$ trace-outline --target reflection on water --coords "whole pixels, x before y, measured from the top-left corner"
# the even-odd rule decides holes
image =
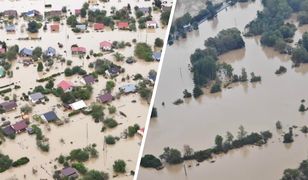
[[[281,142],[282,134],[276,132],[275,124],[278,120],[282,122],[285,132],[292,125],[302,126],[307,124],[307,114],[302,114],[298,112],[301,99],[308,99],[308,90],[307,65],[292,69],[292,63],[289,56],[279,54],[271,49],[260,46],[259,37],[253,38],[244,38],[246,45],[245,49],[229,52],[220,57],[221,62],[229,63],[233,66],[235,74],[239,74],[244,67],[249,75],[252,71],[263,78],[261,83],[238,83],[218,94],[212,95],[207,94],[196,100],[192,99],[187,103],[177,106],[172,105],[173,101],[183,96],[182,91],[187,88],[191,92],[193,87],[192,75],[188,70],[189,58],[196,48],[204,48],[204,40],[209,37],[214,37],[221,29],[236,27],[243,32],[246,24],[255,18],[258,10],[263,10],[260,0],[253,3],[244,3],[229,8],[218,15],[218,20],[207,22],[200,25],[198,32],[189,33],[187,39],[179,41],[167,49],[155,101],[158,112],[158,118],[151,121],[145,145],[144,154],[151,154],[160,155],[164,147],[168,146],[182,149],[184,144],[188,144],[195,150],[205,149],[214,145],[214,139],[217,134],[224,135],[226,131],[231,131],[235,136],[239,126],[243,125],[248,132],[258,132],[264,130],[270,130],[275,135],[266,146],[260,147],[249,146],[220,156],[215,159],[215,163],[205,162],[199,165],[193,161],[192,167],[188,168],[188,177],[186,177],[182,165],[168,167],[160,171],[141,168],[139,179],[170,179],[187,180],[204,179],[219,180],[223,179],[258,180],[263,179],[270,180],[279,179],[282,175],[284,169],[297,167],[300,162],[308,156],[308,144],[307,137],[300,132],[298,127],[295,131],[297,135],[293,144],[286,145]],[[275,71],[282,65],[286,67],[288,72],[280,76],[275,75]],[[298,40],[304,31],[302,26],[294,38]],[[165,107],[161,106],[161,102],[166,102]]]

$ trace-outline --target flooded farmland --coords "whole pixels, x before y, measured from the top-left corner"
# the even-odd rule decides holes
[[[192,92],[193,87],[192,74],[189,70],[190,56],[197,48],[204,49],[204,42],[207,38],[216,36],[219,31],[229,28],[236,27],[242,32],[247,24],[256,17],[257,11],[263,8],[260,0],[252,3],[240,3],[223,11],[214,19],[200,24],[199,30],[187,34],[187,39],[181,39],[167,49],[154,105],[158,112],[158,118],[151,119],[145,145],[144,154],[151,154],[158,156],[162,153],[164,147],[173,147],[183,151],[183,145],[190,145],[195,151],[213,147],[215,143],[215,135],[225,136],[227,130],[236,135],[239,126],[243,125],[248,132],[259,132],[265,130],[273,131],[273,137],[266,145],[261,147],[249,146],[220,155],[214,158],[214,163],[206,161],[199,164],[195,161],[185,161],[187,169],[186,177],[183,164],[172,166],[167,165],[164,169],[159,171],[141,168],[139,174],[139,179],[177,179],[181,180],[208,179],[214,180],[229,179],[272,180],[281,178],[284,170],[288,168],[296,168],[302,160],[306,159],[308,154],[308,138],[297,128],[293,131],[297,135],[293,143],[286,145],[282,143],[282,133],[276,130],[275,123],[279,120],[283,126],[283,131],[294,125],[300,127],[307,124],[307,114],[297,112],[302,99],[307,99],[308,82],[307,65],[302,65],[298,68],[292,68],[292,62],[289,56],[280,54],[270,49],[261,46],[259,37],[253,38],[244,38],[246,48],[227,53],[219,57],[221,62],[225,62],[233,66],[235,73],[240,73],[243,67],[248,72],[254,72],[262,77],[262,83],[243,83],[233,84],[231,88],[223,89],[221,93],[211,94],[206,94],[197,99],[185,100],[184,104],[176,106],[172,103],[177,99],[183,97],[184,88]],[[295,43],[299,40],[302,34],[306,31],[308,26],[303,26],[298,28],[294,38]],[[282,75],[275,75],[275,71],[282,65],[287,68],[287,73]],[[289,21],[296,23],[293,17]],[[161,106],[164,101],[165,105]]]
[[[102,131],[102,123],[95,123],[91,116],[79,114],[69,119],[69,123],[59,126],[52,124],[39,124],[45,136],[48,140],[50,148],[48,153],[40,151],[37,146],[35,136],[30,136],[27,132],[16,135],[14,140],[8,139],[0,145],[0,152],[15,160],[26,155],[30,160],[29,164],[16,168],[12,168],[0,174],[0,179],[53,179],[53,172],[63,168],[56,160],[60,155],[69,155],[71,150],[85,147],[91,144],[96,144],[96,148],[99,154],[98,158],[92,159],[84,163],[87,168],[109,173],[110,179],[132,179],[131,171],[134,171],[142,137],[138,134],[130,138],[122,138],[124,132],[130,126],[137,124],[143,129],[150,104],[137,93],[124,95],[105,106],[105,116],[114,118],[120,124],[115,128]],[[18,45],[20,49],[25,48],[33,49],[38,46],[45,50],[52,46],[61,57],[72,61],[71,67],[79,66],[88,72],[93,72],[89,65],[98,59],[92,56],[88,58],[72,55],[70,47],[74,44],[87,48],[87,56],[89,51],[100,52],[100,41],[118,41],[131,42],[132,46],[117,50],[126,58],[134,55],[135,46],[131,41],[145,42],[158,53],[162,48],[154,48],[154,42],[156,38],[164,39],[167,27],[159,23],[158,28],[133,31],[124,31],[107,27],[102,31],[95,31],[90,25],[85,33],[74,33],[71,28],[66,25],[66,18],[62,18],[58,23],[59,27],[59,32],[51,32],[48,26],[54,22],[47,22],[47,30],[40,29],[38,33],[29,33],[25,30],[28,22],[21,17],[13,22],[16,26],[16,33],[6,33],[6,22],[0,23],[0,40],[5,41],[8,46]],[[38,83],[37,79],[44,78],[56,73],[62,73],[68,66],[56,58],[53,65],[47,71],[37,72],[37,63],[27,66],[23,66],[23,59],[19,58],[12,63],[13,78],[5,77],[0,79],[0,87],[12,83],[21,87],[4,95],[12,98],[15,94],[18,100],[23,94],[32,91],[35,86],[41,85],[45,86],[45,83]],[[0,12],[13,9],[20,13],[35,9],[42,13],[53,10],[61,10],[64,5],[67,9],[67,15],[74,14],[76,9],[80,9],[86,0],[67,0],[63,1],[53,0],[0,0]],[[150,70],[156,70],[159,62],[155,61],[149,62],[139,59],[133,64],[129,64],[124,61],[118,62],[114,60],[114,53],[105,53],[103,57],[124,68],[125,72],[114,78],[115,86],[112,95],[116,95],[119,88],[127,84],[137,84],[132,79],[137,72],[146,78]],[[152,7],[152,1],[136,0],[124,1],[112,0],[106,3],[98,1],[92,1],[89,8],[97,8],[106,11],[108,17],[112,8],[120,9],[130,4],[132,8],[136,6],[143,7]],[[39,115],[52,110],[63,120],[67,118],[70,111],[66,111],[60,106],[61,100],[51,94],[47,96],[49,101],[44,104],[33,105],[33,110],[30,116]],[[85,101],[87,106],[96,101],[96,97],[102,93],[109,79],[103,76],[98,76],[98,82],[92,85],[93,91],[91,98]],[[20,107],[30,103],[25,101],[17,101],[17,110],[0,115],[0,117],[12,123],[19,121]],[[75,86],[82,86],[81,80],[82,76],[78,75],[67,77],[62,74],[54,79],[55,86],[63,80],[68,80]],[[126,173],[113,177],[113,162],[122,158],[126,163]],[[104,139],[106,135],[110,135],[121,138],[116,144],[110,146],[105,144]],[[152,12],[153,21],[160,22],[160,11]],[[114,114],[108,113],[108,106],[114,106],[118,111]],[[172,1],[166,1],[166,6],[172,6]],[[22,38],[32,38],[37,40],[18,40]],[[30,123],[38,124],[31,117]],[[0,102],[6,101],[4,96],[0,98]],[[46,9],[46,3],[52,6]],[[64,47],[59,47],[60,42]],[[125,118],[120,112],[125,113]]]

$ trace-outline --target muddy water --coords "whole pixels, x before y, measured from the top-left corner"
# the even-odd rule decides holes
[[[192,165],[188,170],[188,178],[184,175],[183,165],[168,167],[160,171],[141,168],[139,179],[179,179],[183,180],[208,179],[216,180],[229,179],[272,180],[281,178],[284,169],[297,167],[300,162],[308,156],[308,138],[296,129],[297,136],[294,143],[286,146],[281,141],[281,132],[276,132],[275,121],[281,121],[285,131],[292,125],[300,126],[307,124],[307,114],[302,114],[298,112],[301,99],[307,99],[308,81],[307,64],[295,69],[291,68],[290,57],[281,55],[268,48],[260,47],[259,38],[245,38],[246,48],[228,53],[220,57],[220,61],[230,63],[233,67],[236,74],[244,67],[248,73],[252,72],[262,76],[262,82],[255,84],[248,83],[234,84],[231,89],[225,89],[220,93],[213,95],[207,94],[198,99],[187,100],[184,104],[176,106],[171,103],[182,96],[183,89],[193,90],[192,75],[188,70],[189,58],[196,48],[204,48],[203,43],[206,38],[215,36],[222,29],[236,27],[243,31],[246,24],[256,17],[257,11],[263,9],[259,0],[255,2],[240,4],[220,13],[217,18],[212,21],[201,24],[199,30],[188,34],[188,39],[180,41],[167,49],[156,96],[155,105],[158,109],[158,118],[151,120],[145,146],[144,154],[151,154],[160,155],[164,147],[168,146],[183,150],[183,145],[188,144],[195,150],[205,149],[213,146],[216,134],[225,135],[226,130],[236,135],[239,126],[243,125],[248,132],[267,130],[273,131],[274,138],[264,147],[246,147],[215,158],[216,163],[204,162],[197,167],[195,162],[185,162]],[[289,70],[286,74],[279,76],[274,74],[281,64]],[[302,33],[306,30],[307,26],[299,27],[295,39],[299,39]],[[166,105],[162,106],[163,101]]]
[[[113,117],[121,124],[114,129],[101,132],[102,124],[97,124],[93,122],[92,118],[88,116],[78,115],[71,118],[69,123],[59,127],[49,124],[50,130],[44,125],[40,125],[44,135],[49,138],[50,152],[45,154],[36,147],[35,136],[30,136],[26,133],[17,135],[15,140],[8,140],[1,145],[0,150],[2,153],[7,154],[14,160],[23,156],[28,156],[30,160],[28,164],[19,168],[12,169],[0,174],[0,179],[52,179],[52,173],[57,169],[63,168],[54,161],[60,154],[67,155],[72,149],[81,148],[93,143],[97,144],[97,149],[99,152],[99,158],[87,162],[86,165],[89,169],[94,169],[106,172],[113,176],[112,166],[114,161],[121,158],[127,162],[127,173],[116,178],[119,179],[132,179],[133,177],[129,175],[130,171],[135,169],[136,161],[140,147],[141,137],[137,136],[133,138],[125,139],[121,139],[116,145],[103,148],[104,136],[111,135],[120,137],[123,131],[128,127],[137,123],[143,128],[148,110],[148,103],[141,99],[137,93],[131,95],[123,96],[119,99],[115,100],[110,104],[117,108],[117,113],[113,115],[108,114],[107,106],[104,113],[108,117]],[[20,48],[34,48],[40,45],[44,51],[49,46],[56,48],[57,53],[68,59],[73,61],[72,66],[79,65],[89,72],[94,71],[87,66],[92,62],[95,62],[96,58],[86,59],[82,59],[71,55],[70,48],[73,43],[87,48],[88,55],[91,49],[95,52],[99,52],[99,43],[102,41],[119,41],[132,42],[133,38],[140,42],[146,42],[152,46],[154,45],[154,41],[157,37],[164,38],[165,36],[166,28],[161,26],[154,30],[141,30],[134,32],[105,29],[104,32],[96,32],[90,26],[87,33],[73,33],[69,27],[67,27],[64,18],[60,23],[60,31],[55,33],[51,33],[49,27],[47,31],[40,30],[37,34],[29,34],[24,31],[27,23],[24,19],[20,19],[14,22],[17,24],[17,32],[12,34],[7,34],[4,29],[0,29],[0,40],[5,40],[8,46],[18,44]],[[55,73],[62,72],[67,66],[56,60],[49,72],[37,73],[36,65],[25,67],[21,64],[22,58],[13,63],[12,70],[15,72],[13,78],[7,78],[0,79],[0,86],[11,83],[15,83],[21,86],[21,89],[15,90],[5,95],[11,97],[16,94],[18,99],[32,88],[39,85],[45,85],[45,83],[37,83],[36,79],[49,76]],[[58,10],[65,6],[72,12],[81,7],[85,0],[67,0],[60,3],[56,0],[45,0],[45,4],[52,4],[52,8],[46,9],[42,1],[38,0],[20,0],[16,1],[4,0],[0,0],[0,11],[8,9],[16,9],[19,13],[33,9],[37,9],[42,13],[49,10]],[[118,93],[118,88],[129,83],[137,84],[132,80],[127,80],[121,83],[121,79],[139,73],[146,77],[149,71],[153,69],[157,69],[158,62],[146,62],[139,60],[134,64],[130,65],[123,62],[115,62],[112,54],[105,54],[103,58],[106,58],[123,67],[127,71],[114,79],[117,83],[112,94]],[[66,118],[69,112],[63,112],[62,108],[56,108],[57,104],[61,104],[60,100],[52,95],[48,95],[50,101],[44,105],[37,105],[33,107],[33,114],[41,114],[49,111],[54,108],[60,119]],[[139,6],[142,7],[148,7],[152,6],[150,1],[142,1],[136,0],[124,1],[112,0],[108,3],[100,3],[96,6],[109,12],[111,7],[114,6],[119,9],[130,3],[131,7]],[[99,82],[93,85],[93,97],[85,103],[89,106],[105,87],[107,80],[100,75]],[[23,101],[18,101],[18,110],[0,116],[9,120],[13,123],[20,119],[14,118],[20,114],[19,108],[28,103]],[[71,81],[75,85],[82,85],[80,81],[81,76],[75,76],[67,78],[63,75],[56,77],[55,85],[64,79]],[[133,56],[134,52],[134,43],[132,47],[127,47],[118,51],[126,57]],[[30,36],[41,37],[41,40],[34,40],[24,41],[16,40],[20,37],[28,37]],[[159,23],[160,13],[153,12],[153,19]],[[57,43],[59,42],[65,45],[62,49],[58,48]],[[127,119],[120,115],[119,111],[123,112],[127,115]],[[32,174],[32,169],[39,171],[35,174]],[[0,97],[0,102],[4,101],[3,97]],[[38,123],[31,119],[31,123]],[[5,24],[0,24],[3,28]],[[131,102],[136,99],[136,103]],[[63,138],[64,143],[60,142]],[[168,1],[169,5],[173,3]]]

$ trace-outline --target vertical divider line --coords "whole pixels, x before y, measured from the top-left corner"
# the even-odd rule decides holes
[[[137,180],[140,168],[140,164],[143,153],[147,135],[149,127],[151,117],[151,113],[154,105],[156,94],[159,82],[161,72],[163,64],[166,51],[168,44],[168,39],[170,31],[172,24],[174,14],[177,3],[177,0],[173,0],[172,8],[171,11],[166,32],[164,40],[164,44],[162,52],[161,57],[157,71],[157,75],[156,82],[154,87],[153,92],[151,99],[150,105],[148,111],[144,132],[144,136],[143,136],[141,145],[140,147],[136,165],[134,177],[134,180]]]

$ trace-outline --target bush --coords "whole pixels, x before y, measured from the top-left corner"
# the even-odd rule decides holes
[[[115,122],[115,120],[111,118],[108,118],[102,122],[109,128],[113,128],[117,126],[118,124],[116,120]]]
[[[113,168],[114,172],[119,173],[125,173],[126,171],[126,165],[125,161],[121,160],[118,160],[114,162]]]
[[[110,135],[109,135],[105,137],[105,140],[106,144],[112,145],[116,143],[115,137],[114,137]]]
[[[12,165],[13,167],[17,167],[28,163],[30,161],[28,157],[23,157],[13,162]]]
[[[74,168],[81,174],[86,174],[87,173],[87,169],[84,165],[83,163],[73,163],[72,166]]]
[[[90,153],[81,149],[74,149],[76,150],[72,150],[70,153],[71,160],[76,160],[80,162],[84,162],[88,160],[90,156],[89,154]]]

